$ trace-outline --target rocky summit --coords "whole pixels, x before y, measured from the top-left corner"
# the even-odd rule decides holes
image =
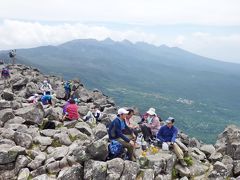
[[[178,143],[188,156],[184,159],[188,166],[182,166],[178,161],[175,154],[170,151],[164,151],[160,149],[153,153],[149,151],[143,157],[141,150],[137,149],[138,158],[136,162],[125,160],[118,158],[107,160],[109,139],[107,133],[106,125],[113,120],[116,115],[117,108],[111,99],[98,90],[91,91],[86,89],[82,84],[80,80],[72,80],[79,87],[75,93],[80,100],[78,113],[83,117],[90,109],[96,105],[100,106],[103,111],[103,117],[100,124],[91,124],[84,122],[81,118],[77,121],[65,122],[61,122],[62,114],[62,108],[65,104],[64,95],[63,78],[56,76],[50,76],[42,74],[38,69],[21,65],[9,65],[11,75],[9,87],[5,87],[4,81],[0,79],[0,180],[27,180],[31,179],[36,180],[49,180],[53,179],[66,180],[82,180],[80,179],[93,180],[115,179],[128,180],[134,179],[143,180],[164,180],[179,179],[183,180],[192,179],[196,180],[207,179],[240,179],[240,128],[232,125],[228,126],[219,136],[215,145],[203,143],[194,138],[188,137],[185,133],[179,132]],[[42,81],[47,78],[53,89],[53,106],[43,105],[41,103],[31,104],[27,103],[27,98],[33,94],[41,92],[39,88]],[[55,129],[43,129],[47,121],[55,122]],[[4,66],[0,65],[1,70]],[[138,119],[137,115],[133,118]]]

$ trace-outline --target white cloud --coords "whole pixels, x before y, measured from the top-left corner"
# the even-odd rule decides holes
[[[114,40],[119,41],[127,39],[133,42],[142,41],[154,44],[159,44],[159,37],[153,34],[130,30],[122,31],[112,30],[102,26],[93,26],[81,24],[80,23],[68,24],[67,23],[55,25],[49,25],[41,24],[37,22],[33,23],[33,22],[18,21],[14,20],[5,20],[0,26],[0,49],[21,48],[25,48],[43,45],[56,45],[70,40],[77,39],[84,39],[91,38],[99,40],[105,39],[109,37]]]
[[[177,37],[174,41],[173,45],[179,46],[183,45],[184,42],[186,38],[182,35],[181,35],[177,36]]]
[[[194,0],[148,0],[100,0],[87,0],[89,1],[81,0],[26,0],[22,1],[16,0],[0,0],[1,11],[0,12],[0,18],[6,18],[30,20],[59,21],[77,21],[84,22],[88,21],[95,22],[99,21],[102,22],[127,23],[156,24],[183,24],[187,23],[191,24],[214,25],[240,25],[240,13],[239,9],[240,5],[240,0],[202,0],[198,1]]]

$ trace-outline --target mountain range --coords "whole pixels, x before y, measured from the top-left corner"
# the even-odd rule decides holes
[[[162,119],[166,119],[169,115],[175,117],[177,126],[188,134],[196,137],[208,143],[215,141],[216,137],[224,128],[228,124],[240,124],[238,120],[240,113],[239,109],[240,105],[240,98],[239,94],[240,90],[240,64],[227,63],[200,56],[176,47],[160,46],[156,46],[142,42],[133,43],[126,40],[119,42],[114,41],[110,39],[99,41],[92,39],[78,39],[56,46],[44,46],[26,49],[17,49],[17,62],[38,67],[45,73],[62,75],[67,79],[80,78],[88,88],[98,88],[111,97],[121,106],[134,106],[139,107],[140,112],[143,113],[151,107],[156,108],[158,114]],[[0,51],[0,59],[8,60],[8,51]]]

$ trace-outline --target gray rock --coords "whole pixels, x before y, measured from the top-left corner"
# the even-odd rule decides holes
[[[11,109],[2,109],[4,110],[0,110],[0,122],[1,120],[4,124],[5,123],[9,120],[13,118],[14,118],[13,110]]]
[[[88,140],[90,140],[92,138],[90,137],[76,129],[77,128],[70,128],[72,129],[68,129],[68,131],[67,131],[69,135],[73,138],[79,139],[83,141]]]
[[[25,148],[23,148],[19,146],[15,146],[11,147],[13,146],[6,144],[0,144],[0,164],[6,164],[16,161],[17,156],[21,154],[25,154]]]
[[[13,82],[12,89],[18,91],[25,87],[29,80],[28,79],[28,78],[21,76],[23,77],[17,77],[20,79],[14,83]]]
[[[69,137],[66,133],[61,133],[54,135],[54,139],[58,139],[61,144],[68,146],[72,144],[72,142]]]
[[[28,180],[30,173],[29,169],[28,168],[25,168],[21,169],[18,175],[17,180]]]
[[[4,127],[4,128],[9,129],[16,131],[17,129],[17,131],[20,130],[27,129],[27,126],[22,124],[6,124]]]
[[[54,149],[54,151],[50,154],[48,158],[51,158],[52,157],[56,160],[60,160],[68,154],[68,152],[69,148],[65,146],[61,146],[63,147],[58,147]]]
[[[60,169],[62,169],[69,166],[68,162],[66,157],[64,157],[64,158],[60,160],[59,165]]]
[[[14,99],[14,93],[13,93],[7,89],[3,91],[1,97],[5,100],[9,101],[13,101]]]
[[[142,180],[154,180],[154,170],[152,169],[144,169],[143,171],[143,175]]]
[[[102,139],[95,141],[88,146],[87,149],[87,153],[88,153],[94,158],[92,159],[98,160],[102,160],[104,161],[108,155],[108,143],[105,139]]]
[[[140,168],[138,163],[130,161],[125,161],[124,164],[124,169],[122,175],[120,179],[123,180],[135,180],[137,176],[137,174]]]
[[[10,124],[22,124],[26,121],[21,117],[15,116],[17,117],[15,117],[12,119],[8,120],[5,124],[5,125]]]
[[[96,140],[98,140],[102,138],[108,134],[107,131],[106,126],[103,124],[99,123],[93,130],[94,134]]]
[[[193,164],[190,166],[188,168],[190,172],[191,177],[194,177],[204,175],[209,169],[210,164],[206,163],[202,163],[202,162],[193,158]]]
[[[89,111],[89,107],[87,106],[79,106],[78,111],[81,116],[85,116],[88,112]]]
[[[65,90],[63,86],[59,86],[56,90],[56,98],[60,99],[64,99],[65,95]]]
[[[78,122],[75,127],[76,128],[81,132],[89,136],[92,136],[93,134],[91,127],[86,123],[84,122]]]
[[[31,124],[41,124],[43,120],[44,115],[44,111],[42,105],[39,103],[38,105],[30,106],[22,108],[19,109],[15,111],[15,115],[19,116],[26,120],[26,122],[27,122]]]
[[[11,102],[1,99],[0,100],[0,110],[9,108],[13,107],[11,105]]]
[[[38,136],[34,138],[34,143],[38,143],[43,146],[46,146],[51,145],[53,140],[49,137]]]
[[[78,163],[82,163],[90,159],[91,158],[89,154],[87,154],[86,149],[86,147],[84,146],[78,146],[72,150],[72,153]]]
[[[17,145],[27,148],[30,148],[32,144],[32,137],[29,135],[25,133],[17,132],[15,132],[14,136],[14,140]]]
[[[60,133],[60,130],[50,129],[44,129],[46,130],[42,130],[41,129],[40,134],[48,137],[53,137],[55,134]]]
[[[65,168],[60,171],[57,179],[60,180],[67,180],[65,179],[72,180],[83,180],[83,168],[80,164],[76,164],[78,165],[75,165],[71,167]]]
[[[39,88],[38,85],[33,82],[29,82],[26,86],[26,96],[28,97],[35,94],[35,93],[39,92]]]
[[[213,152],[209,158],[212,162],[221,161],[223,156],[222,154],[218,152],[214,152],[214,154]]]
[[[2,133],[0,133],[2,137],[7,139],[14,140],[14,135],[15,131],[11,129],[6,129],[4,127]]]
[[[115,107],[110,107],[108,108],[104,108],[104,109],[103,113],[110,114],[116,114],[117,110],[117,108]]]
[[[46,165],[46,168],[48,172],[49,173],[53,174],[51,173],[57,173],[61,170],[60,167],[60,162],[59,161],[55,161]]]
[[[40,167],[35,170],[31,171],[31,176],[34,177],[36,177],[32,179],[39,178],[38,176],[40,176],[42,178],[41,174],[42,175],[43,175],[47,173],[46,168],[46,166],[42,166]],[[44,180],[46,179],[41,179]]]
[[[105,162],[89,160],[84,163],[84,179],[87,180],[93,180],[106,179],[107,173],[107,163]]]
[[[27,167],[27,166],[31,161],[31,159],[26,156],[22,155],[19,155],[17,158],[16,162],[15,163],[15,169],[14,170],[17,175],[20,170],[21,169]]]
[[[234,160],[233,172],[235,176],[240,176],[240,160],[236,160],[235,162]]]
[[[113,159],[109,161],[107,161],[107,168],[108,166],[107,173],[107,178],[105,179],[110,180],[116,180],[120,179],[122,173],[124,168],[124,162],[123,160],[119,158],[114,158],[116,159]]]
[[[208,156],[209,156],[213,153],[215,152],[215,147],[213,145],[209,144],[205,144],[201,146],[200,149],[200,150],[206,154]]]
[[[214,165],[214,170],[218,172],[222,177],[227,177],[227,166],[225,165],[221,162],[217,161]]]
[[[190,173],[191,173],[188,167],[183,167],[182,165],[178,164],[175,166],[175,168],[182,178],[183,177],[185,176],[190,177]]]
[[[38,168],[43,165],[46,159],[46,155],[43,153],[41,153],[35,157],[33,161],[30,161],[32,162],[28,164],[28,167],[34,170]]]

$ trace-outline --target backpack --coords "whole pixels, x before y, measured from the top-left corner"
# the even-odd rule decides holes
[[[13,52],[9,52],[9,57],[12,58],[14,57],[14,53]]]
[[[120,156],[123,152],[123,148],[122,144],[115,140],[112,140],[108,147],[110,156],[112,157],[116,157]]]

